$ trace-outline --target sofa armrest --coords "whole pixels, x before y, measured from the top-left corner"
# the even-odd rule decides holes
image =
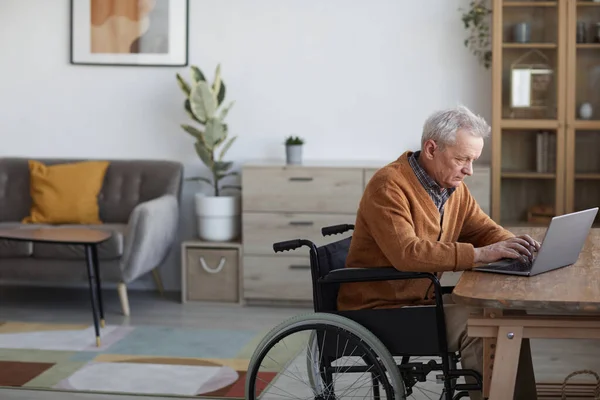
[[[124,249],[121,261],[121,266],[124,282],[127,283],[150,271],[161,264],[167,255],[175,239],[178,227],[179,209],[177,198],[172,195],[164,195],[155,199],[138,204],[133,210],[129,218],[127,230],[124,240]]]

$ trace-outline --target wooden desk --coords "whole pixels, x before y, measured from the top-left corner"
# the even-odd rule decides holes
[[[464,272],[453,292],[453,299],[457,303],[484,309],[481,315],[473,315],[468,321],[468,335],[484,338],[484,394],[491,400],[512,399],[522,339],[526,338],[587,339],[600,339],[600,229],[592,229],[584,247],[576,264],[533,277],[524,277],[469,271]],[[517,235],[528,233],[537,240],[543,239],[546,228],[507,228]],[[524,310],[528,312],[517,316],[508,314],[507,310]]]

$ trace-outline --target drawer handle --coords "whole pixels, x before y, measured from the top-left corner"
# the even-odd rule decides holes
[[[290,267],[288,268],[293,269],[310,269],[310,265],[299,265],[293,264],[288,266]]]
[[[226,261],[225,257],[221,257],[220,261],[217,267],[215,268],[214,269],[208,266],[204,258],[205,257],[200,257],[200,263],[203,269],[208,273],[214,274],[218,273],[222,270],[224,266]]]
[[[314,179],[311,177],[290,177],[289,180],[291,181],[306,182],[311,181]]]
[[[290,220],[289,225],[296,226],[312,226],[314,223],[311,221],[291,221]]]

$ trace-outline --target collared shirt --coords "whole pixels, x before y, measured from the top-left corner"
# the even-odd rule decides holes
[[[408,159],[411,166],[416,176],[426,191],[430,196],[440,213],[440,216],[443,216],[444,210],[444,206],[449,197],[457,188],[449,188],[449,189],[440,187],[427,173],[421,166],[418,161],[419,156],[421,152],[416,150]]]

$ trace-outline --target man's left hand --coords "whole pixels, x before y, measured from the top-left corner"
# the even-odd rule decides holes
[[[517,236],[516,237],[524,240],[529,243],[529,247],[528,250],[533,254],[534,252],[538,252],[541,246],[541,244],[530,236],[526,234]]]

